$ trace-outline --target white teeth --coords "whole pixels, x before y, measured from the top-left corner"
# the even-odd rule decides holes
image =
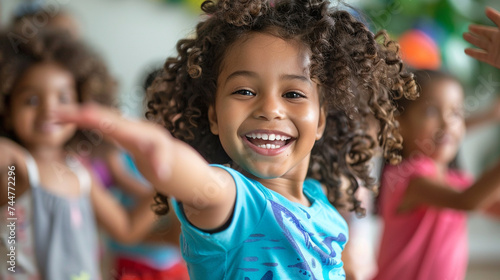
[[[281,147],[280,145],[270,144],[262,144],[260,145],[257,146],[264,149],[277,149]]]
[[[273,134],[255,133],[251,133],[244,136],[254,139],[259,139],[273,141],[275,140],[284,141],[291,139],[291,137],[286,136],[277,134]]]

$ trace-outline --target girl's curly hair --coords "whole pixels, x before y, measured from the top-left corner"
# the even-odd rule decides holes
[[[34,36],[24,37],[16,28],[0,33],[0,119],[5,120],[9,113],[10,101],[14,87],[29,67],[41,63],[55,63],[70,72],[74,78],[79,102],[94,101],[108,106],[115,105],[116,83],[109,73],[103,61],[85,44],[73,38],[65,32],[49,29],[39,29]],[[6,125],[5,121],[0,121],[0,136],[16,139],[11,129]]]
[[[394,99],[405,98],[413,99],[418,95],[412,74],[404,71],[397,43],[390,40],[384,31],[375,35],[362,23],[347,12],[330,7],[329,2],[321,0],[221,0],[217,2],[205,1],[201,8],[209,17],[197,25],[194,37],[180,40],[177,44],[178,56],[166,59],[163,73],[148,90],[147,118],[161,123],[177,138],[191,144],[209,163],[227,163],[232,161],[224,151],[217,136],[210,132],[207,112],[210,105],[214,104],[218,76],[226,50],[237,40],[252,32],[264,32],[288,40],[298,40],[311,49],[311,77],[318,81],[321,87],[321,102],[326,105],[328,111],[326,129],[322,138],[314,145],[311,155],[308,176],[316,178],[326,186],[328,199],[334,206],[346,206],[340,201],[347,201],[351,210],[362,216],[364,210],[354,195],[360,184],[376,191],[375,182],[369,175],[369,162],[378,144],[383,148],[385,159],[398,163],[402,140],[394,116]],[[158,215],[168,213],[167,198],[159,193],[156,198]],[[377,120],[379,130],[375,140],[368,132],[371,120]],[[344,195],[341,186],[341,181],[346,179],[349,183]]]

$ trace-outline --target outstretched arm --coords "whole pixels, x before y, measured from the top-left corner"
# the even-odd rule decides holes
[[[500,219],[500,190],[497,190],[493,195],[492,193],[491,203],[488,204],[482,209],[484,213],[488,215],[489,216],[499,219]]]
[[[171,136],[164,128],[152,123],[125,119],[111,110],[94,104],[83,105],[79,110],[68,112],[61,112],[58,116],[61,121],[72,122],[83,128],[96,129],[100,130],[107,138],[115,141],[133,156],[139,170],[158,192],[175,198],[183,203],[184,210],[189,221],[194,225],[203,229],[212,229],[221,226],[230,218],[235,200],[236,192],[234,181],[229,173],[219,168],[209,166],[205,160],[189,145]]]
[[[477,47],[478,48],[468,48],[464,50],[466,54],[478,60],[489,64],[500,69],[500,12],[488,7],[485,12],[487,17],[495,23],[496,27],[473,24],[469,26],[469,32],[465,32],[463,36],[465,40]]]
[[[105,158],[111,172],[115,186],[121,189],[127,193],[135,197],[140,198],[149,196],[153,190],[150,186],[146,184],[128,170],[125,164],[120,150],[115,148],[107,153]]]
[[[492,216],[498,219],[500,219],[500,199],[497,199],[499,200],[495,202],[490,205],[484,209],[484,211],[487,215]]]
[[[477,210],[482,209],[493,203],[496,194],[500,189],[500,176],[497,175],[500,173],[500,160],[494,167],[487,171],[468,189],[461,191],[452,188],[442,181],[434,178],[420,177],[411,180],[400,205],[398,211],[402,212],[409,211],[421,205],[424,205],[462,210]]]
[[[98,179],[92,178],[91,199],[95,215],[98,222],[113,239],[126,244],[131,244],[139,242],[151,231],[157,218],[151,207],[154,202],[152,193],[148,196],[142,197],[133,209],[129,212],[116,200],[108,190],[104,189],[102,185],[98,183]]]
[[[493,105],[488,109],[477,113],[471,116],[466,118],[465,121],[467,130],[468,130],[481,127],[488,124],[491,124],[500,122],[500,98],[497,98],[497,100],[495,100]]]

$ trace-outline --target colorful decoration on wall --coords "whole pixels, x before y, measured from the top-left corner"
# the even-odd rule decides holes
[[[493,24],[484,16],[484,7],[489,6],[500,9],[500,1],[488,0],[421,0],[417,1],[395,0],[370,0],[361,2],[357,7],[362,10],[371,21],[371,29],[375,32],[381,29],[387,30],[392,37],[399,41],[405,62],[414,67],[421,68],[441,69],[449,71],[454,74],[467,84],[472,85],[477,82],[478,73],[490,71],[497,71],[466,56],[462,50],[470,45],[462,39],[462,34],[470,23]]]
[[[201,4],[202,4],[204,0],[162,0],[163,2],[171,4],[185,5],[188,9],[195,13],[201,13]]]
[[[407,64],[414,68],[423,69],[431,69],[436,70],[441,67],[441,56],[437,45],[434,40],[423,31],[417,29],[413,29],[402,34],[398,39],[403,59]]]

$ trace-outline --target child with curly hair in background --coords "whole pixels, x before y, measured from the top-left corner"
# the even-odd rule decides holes
[[[40,30],[39,34],[13,47],[8,30],[0,35],[0,113],[1,117],[0,132],[0,166],[2,170],[12,170],[10,174],[4,172],[0,173],[1,190],[0,209],[4,222],[9,218],[15,218],[15,241],[8,237],[12,234],[4,225],[0,231],[0,242],[1,256],[6,257],[11,251],[16,254],[12,263],[2,261],[1,279],[100,279],[98,243],[96,221],[115,238],[123,242],[135,242],[148,232],[156,218],[150,207],[153,202],[153,195],[144,198],[129,215],[107,191],[103,189],[88,168],[78,159],[78,155],[87,153],[92,146],[87,138],[89,132],[78,131],[76,125],[59,122],[56,118],[58,111],[78,110],[78,103],[93,101],[108,105],[113,101],[115,86],[104,64],[88,47],[64,34],[49,30]]]
[[[404,160],[400,165],[387,167],[383,172],[380,202],[380,212],[384,221],[384,227],[378,260],[378,274],[374,279],[388,280],[393,279],[464,279],[467,266],[467,246],[466,211],[477,210],[500,217],[500,161],[485,172],[474,183],[470,176],[450,166],[454,159],[465,132],[465,123],[463,111],[464,96],[463,88],[458,80],[452,76],[442,72],[421,70],[416,73],[416,79],[421,89],[421,97],[415,102],[399,102],[401,132],[405,140],[402,151]],[[464,33],[464,39],[478,47],[465,49],[466,54],[479,60],[500,68],[500,13],[488,7],[486,14],[498,27],[471,25],[468,32]]]
[[[168,132],[156,124],[128,120],[98,106],[83,106],[80,110],[59,114],[60,120],[75,123],[82,127],[98,129],[106,122],[112,124],[112,128],[103,130],[106,136],[116,141],[132,154],[141,172],[157,190],[158,213],[163,214],[168,211],[167,196],[174,198],[173,207],[182,225],[181,246],[192,279],[345,279],[340,256],[348,237],[347,224],[335,208],[344,201],[350,209],[362,214],[362,210],[354,194],[359,184],[372,187],[367,166],[375,148],[375,139],[367,133],[367,119],[375,119],[380,128],[377,137],[387,159],[394,160],[401,141],[393,116],[392,98],[415,97],[416,93],[412,75],[405,72],[397,51],[397,45],[382,33],[377,37],[347,12],[333,8],[328,1],[285,0],[281,1],[223,1],[205,1],[201,7],[209,16],[197,25],[195,36],[181,40],[177,43],[178,56],[166,60],[163,73],[149,89],[148,117],[164,126]],[[340,186],[342,181],[348,182],[346,196]]]
[[[374,279],[388,280],[395,279],[464,279],[467,266],[467,244],[466,211],[480,210],[497,215],[494,210],[500,203],[500,161],[490,170],[483,173],[474,184],[471,177],[452,166],[465,133],[464,104],[464,95],[462,86],[456,78],[444,72],[427,70],[414,71],[416,81],[420,89],[420,98],[412,102],[402,101],[397,103],[400,114],[397,118],[401,126],[401,133],[404,139],[402,152],[403,160],[398,166],[386,166],[381,177],[380,213],[384,223],[378,259],[378,272]]]

